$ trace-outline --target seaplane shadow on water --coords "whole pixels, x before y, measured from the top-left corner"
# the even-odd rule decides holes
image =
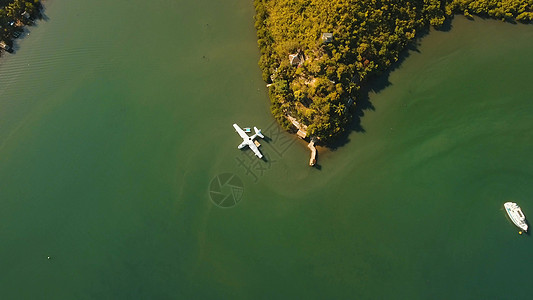
[[[240,135],[243,140],[243,142],[236,148],[241,149],[242,149],[246,147],[247,146],[251,149],[258,158],[263,160],[266,161],[266,159],[262,154],[258,148],[261,145],[256,141],[253,140],[258,137],[265,139],[265,137],[262,133],[261,130],[256,127],[253,127],[255,133],[251,136],[250,136],[245,132],[249,132],[252,131],[248,128],[245,128],[245,130],[241,129],[237,124],[233,124],[233,126],[238,134]]]

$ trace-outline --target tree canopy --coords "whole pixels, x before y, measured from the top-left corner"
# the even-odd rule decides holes
[[[32,24],[34,20],[40,17],[41,4],[40,0],[0,0],[0,42],[3,42],[11,47],[13,39],[19,35],[23,26]]]
[[[283,124],[289,128],[288,116],[293,117],[306,128],[308,136],[314,136],[325,142],[332,140],[346,129],[358,99],[358,91],[370,78],[387,69],[398,60],[401,53],[415,38],[418,32],[425,31],[431,26],[440,27],[453,13],[474,14],[502,19],[529,22],[533,21],[533,0],[347,0],[343,1],[309,0],[255,0],[257,37],[261,55],[259,63],[263,73],[263,79],[268,83],[273,115]],[[323,39],[323,33],[332,33],[332,40]]]

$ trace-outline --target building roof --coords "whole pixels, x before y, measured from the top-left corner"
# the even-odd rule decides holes
[[[333,34],[331,33],[322,33],[322,37],[321,37],[323,42],[329,43],[330,42],[333,40]]]
[[[10,48],[4,41],[0,41],[0,48],[7,50],[11,49]]]
[[[290,54],[289,57],[290,64],[294,66],[299,64],[300,63],[300,59],[298,54]]]
[[[307,135],[308,134],[304,131],[300,129],[299,129],[297,133],[297,137],[298,136],[303,139],[305,139]]]

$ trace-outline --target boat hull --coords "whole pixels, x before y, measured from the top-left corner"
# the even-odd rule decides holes
[[[503,205],[508,215],[513,223],[519,228],[526,232],[527,232],[528,228],[528,227],[525,216],[521,210],[521,208],[515,203],[511,202],[507,202]]]

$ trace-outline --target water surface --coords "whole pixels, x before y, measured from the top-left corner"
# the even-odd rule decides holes
[[[350,134],[350,143],[334,151],[320,151],[320,170],[307,167],[308,151],[303,143],[279,131],[269,112],[267,93],[258,68],[252,4],[243,0],[215,3],[204,1],[97,1],[89,7],[80,1],[55,0],[46,2],[46,19],[30,29],[30,35],[19,41],[18,53],[1,58],[0,69],[0,247],[0,281],[5,299],[36,298],[72,299],[97,298],[384,298],[524,298],[533,292],[528,282],[533,264],[527,258],[533,247],[531,236],[519,236],[502,209],[503,201],[517,201],[533,217],[532,167],[533,125],[531,121],[533,89],[531,82],[533,27],[457,17],[450,32],[431,32],[388,79],[388,86],[369,96],[375,110],[366,112],[361,124],[366,132]],[[244,193],[237,206],[222,209],[211,202],[209,194],[210,181],[221,172],[235,174],[243,181]],[[262,127],[272,139],[260,148],[270,160],[257,164],[235,148],[240,142],[230,124]]]

